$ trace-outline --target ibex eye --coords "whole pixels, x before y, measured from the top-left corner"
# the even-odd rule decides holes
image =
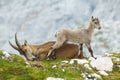
[[[27,49],[25,49],[25,52],[27,52]]]
[[[94,23],[97,24],[97,22]]]

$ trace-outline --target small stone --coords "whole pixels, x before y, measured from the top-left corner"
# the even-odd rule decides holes
[[[62,69],[63,72],[65,72],[65,69]]]
[[[104,71],[99,71],[99,72],[101,75],[108,76],[108,75],[109,74]]]
[[[84,67],[90,70],[92,70],[92,69],[88,64],[84,64]]]
[[[57,66],[58,65],[53,65],[52,68],[56,68]]]

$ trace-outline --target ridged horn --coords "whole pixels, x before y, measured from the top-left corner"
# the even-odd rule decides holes
[[[16,50],[21,54],[23,55],[24,52],[18,48],[18,47],[14,45],[9,41],[9,43],[11,46],[12,47]]]
[[[22,47],[17,38],[17,33],[15,33],[15,40],[16,44],[21,51],[22,49]]]
[[[17,46],[13,45],[9,40],[9,44],[12,45],[10,46],[19,51],[20,50]]]

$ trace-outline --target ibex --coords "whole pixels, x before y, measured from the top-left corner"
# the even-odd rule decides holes
[[[53,53],[55,49],[60,48],[64,43],[69,42],[78,43],[80,47],[80,50],[82,50],[82,45],[85,44],[86,45],[88,49],[91,54],[91,56],[95,58],[93,55],[93,52],[90,45],[92,34],[95,28],[100,29],[101,29],[100,22],[98,18],[93,18],[93,15],[91,19],[91,20],[88,26],[88,28],[84,29],[85,28],[81,29],[74,29],[76,30],[72,29],[62,29],[58,31],[55,35],[56,39],[56,43],[52,46],[50,51],[49,52],[47,56],[49,57],[51,54],[52,53]]]
[[[17,34],[15,34],[15,41],[17,46],[13,45],[9,40],[9,43],[12,47],[18,51],[19,51],[19,53],[25,56],[27,60],[33,60],[33,59],[32,55],[36,57],[38,61],[39,60],[45,60],[49,58],[47,56],[49,51],[51,47],[52,46],[56,43],[53,41],[48,42],[41,45],[31,45],[26,42],[28,41],[25,41],[23,45],[20,44],[17,38]],[[78,55],[79,51],[79,49],[78,45],[74,44],[71,44],[67,43],[62,46],[62,47],[55,50],[55,55],[51,56],[52,57],[56,56],[54,57],[57,58],[64,58],[62,59],[66,58],[70,59],[75,58],[83,58],[84,56],[83,57],[83,52],[80,52],[80,55]]]

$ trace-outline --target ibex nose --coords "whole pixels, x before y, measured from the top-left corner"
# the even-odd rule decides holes
[[[32,61],[34,61],[38,58],[32,58]]]
[[[97,28],[100,29],[101,29],[101,27]]]

